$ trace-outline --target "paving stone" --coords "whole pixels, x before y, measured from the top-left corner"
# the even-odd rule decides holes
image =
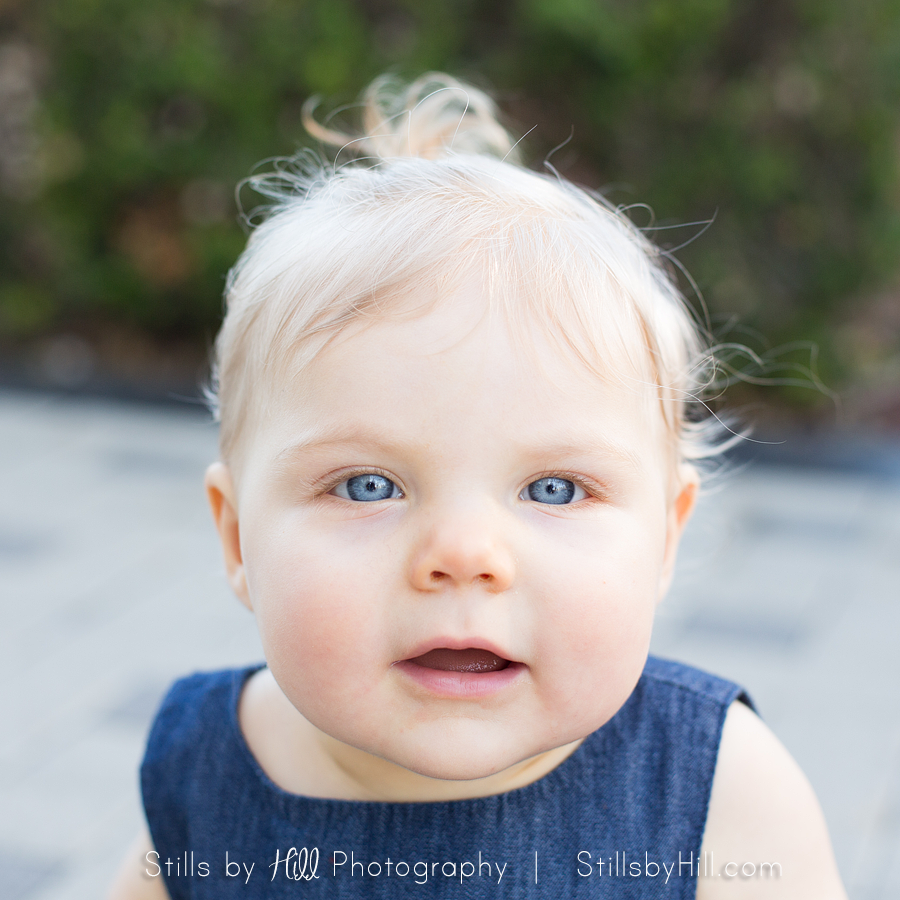
[[[34,900],[42,890],[49,886],[58,885],[66,871],[64,865],[60,860],[50,857],[30,856],[7,852],[0,848],[0,894],[7,900]]]

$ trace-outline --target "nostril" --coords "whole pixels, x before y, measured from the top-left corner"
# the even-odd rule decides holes
[[[493,580],[493,576],[488,573],[483,573],[477,576],[477,580],[483,582],[489,582]]]
[[[445,573],[436,570],[431,572],[430,577],[431,582],[435,583],[439,582],[443,580],[447,577]]]

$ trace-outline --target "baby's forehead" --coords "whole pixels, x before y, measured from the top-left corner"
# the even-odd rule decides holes
[[[404,285],[382,300],[379,312],[354,319],[334,333],[322,350],[340,346],[347,357],[366,354],[373,342],[384,342],[411,359],[434,360],[446,366],[448,376],[455,365],[489,372],[497,363],[497,347],[508,344],[512,352],[504,361],[529,373],[537,371],[548,384],[575,377],[587,387],[599,385],[620,390],[637,400],[658,396],[651,348],[647,345],[645,331],[633,317],[606,314],[601,321],[585,313],[577,298],[561,297],[559,288],[508,278],[491,278],[480,266],[475,267],[430,285]],[[299,377],[308,362],[299,353],[294,371]],[[464,355],[459,352],[464,346],[470,351]]]
[[[311,358],[298,353],[275,392],[286,399],[272,414],[294,420],[303,433],[318,431],[321,423],[335,420],[324,430],[338,433],[342,419],[363,423],[393,422],[397,431],[419,421],[443,427],[448,421],[461,431],[488,406],[513,440],[522,425],[540,445],[572,448],[604,441],[615,443],[617,431],[638,426],[642,442],[662,445],[665,431],[656,389],[633,364],[634,357],[616,361],[600,355],[587,359],[572,349],[572,336],[557,322],[535,316],[510,317],[504,305],[491,302],[482,279],[474,275],[436,297],[417,296],[417,306],[395,307],[391,315],[365,317],[348,324]]]

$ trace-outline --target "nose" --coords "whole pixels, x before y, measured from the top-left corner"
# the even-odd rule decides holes
[[[410,576],[413,586],[422,591],[440,591],[449,586],[462,587],[481,585],[491,593],[501,593],[512,586],[515,575],[515,564],[512,552],[502,539],[500,526],[488,515],[471,515],[457,514],[434,523],[425,531],[413,557]]]

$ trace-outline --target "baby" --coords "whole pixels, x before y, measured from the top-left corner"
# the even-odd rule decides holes
[[[563,180],[523,170],[488,97],[445,76],[430,75],[401,92],[380,80],[367,94],[360,162],[323,167],[306,161],[255,183],[277,201],[231,274],[217,352],[215,407],[221,422],[221,460],[208,469],[206,485],[231,587],[257,620],[267,661],[263,667],[190,676],[173,686],[153,726],[141,774],[147,823],[113,890],[113,898],[504,897],[843,898],[818,801],[795,764],[730,681],[647,656],[654,613],[671,580],[678,542],[698,494],[697,461],[715,454],[711,431],[693,415],[713,363],[659,252],[619,211]],[[343,146],[349,139],[312,122],[314,134]]]

